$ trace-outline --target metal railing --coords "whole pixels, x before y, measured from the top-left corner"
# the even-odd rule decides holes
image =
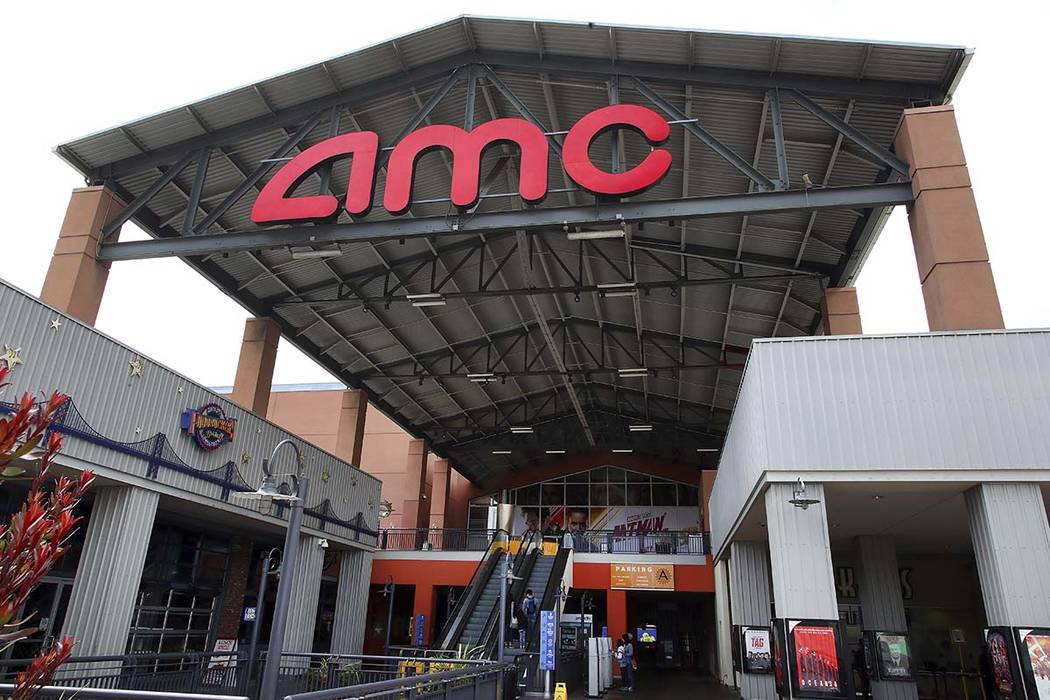
[[[692,531],[673,531],[628,533],[618,530],[593,530],[570,534],[573,548],[582,553],[710,555],[710,534]],[[416,529],[389,529],[380,531],[379,548],[390,551],[486,551],[496,536],[497,530],[445,529],[420,528]],[[563,533],[559,538],[564,538],[567,533]]]
[[[472,663],[456,660],[432,661],[428,662],[433,669],[439,664],[453,667],[389,680],[285,695],[283,700],[346,700],[383,699],[400,700],[407,697],[415,699],[438,697],[448,700],[475,700],[489,698],[496,699],[500,686],[513,688],[515,684],[515,667],[511,664],[488,662],[476,662]]]
[[[153,692],[134,690],[83,688],[64,686],[43,686],[34,690],[38,697],[53,698],[70,698],[74,697],[80,700],[252,700],[246,696],[238,696],[160,692]],[[0,683],[0,698],[9,698],[16,687],[12,684]]]

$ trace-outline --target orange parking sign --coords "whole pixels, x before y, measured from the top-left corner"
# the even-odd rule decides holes
[[[674,565],[628,564],[611,564],[611,589],[633,589],[674,590]]]

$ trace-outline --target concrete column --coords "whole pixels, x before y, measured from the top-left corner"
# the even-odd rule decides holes
[[[975,554],[987,621],[990,626],[1050,627],[1050,596],[1045,583],[1050,579],[1050,527],[1039,484],[1032,483],[983,483],[967,491],[965,495],[969,518],[969,526]]]
[[[730,547],[730,588],[732,624],[747,626],[769,626],[771,615],[770,567],[767,547],[764,542],[733,542]],[[740,689],[741,697],[747,699],[774,700],[776,696],[774,677],[769,674],[755,674],[741,673]],[[739,639],[734,637],[731,644],[739,644]]]
[[[915,201],[909,208],[909,220],[930,331],[1004,328],[1004,324],[981,225],[952,105],[906,109],[896,139],[896,153],[910,164],[912,183]]]
[[[252,562],[251,558],[253,547],[252,541],[241,537],[234,537],[231,541],[231,551],[222,598],[222,608],[219,613],[216,634],[217,639],[238,639],[244,604],[245,593]]]
[[[368,402],[368,392],[363,389],[348,389],[343,392],[339,419],[335,454],[340,458],[356,466],[360,465],[362,451],[365,432],[365,424]]]
[[[427,457],[427,450],[425,441],[421,439],[414,439],[408,442],[404,481],[406,485],[406,496],[404,500],[401,527],[406,528],[425,528],[430,524],[419,517],[425,511],[423,501],[425,490],[425,484]]]
[[[774,600],[777,617],[797,619],[808,618],[838,620],[838,611],[830,546],[823,485],[818,483],[806,483],[807,497],[821,501],[802,510],[788,502],[792,498],[795,485],[790,483],[774,483],[768,487],[765,497],[768,537]]]
[[[857,538],[859,587],[858,592],[864,629],[874,631],[906,631],[907,627],[901,590],[898,564],[893,538],[888,536],[861,536]],[[897,681],[880,682],[872,678],[872,693],[874,700],[918,700],[917,683]]]
[[[73,190],[40,296],[44,302],[90,325],[95,323],[108,277],[110,263],[98,262],[97,255],[102,230],[126,205],[110,190],[102,186],[91,186]],[[116,241],[120,230],[110,238]]]
[[[613,646],[615,650],[615,640],[628,631],[626,590],[615,590],[609,589],[607,593],[607,611],[606,618],[609,635],[613,641]],[[613,663],[613,672],[615,676],[620,677],[620,670],[618,665]]]
[[[152,532],[159,496],[156,492],[128,486],[99,488],[96,492],[85,535],[85,540],[62,632],[76,641],[76,656],[118,655],[125,653],[132,616],[138,594],[148,546]]]
[[[715,563],[714,573],[715,583],[715,612],[718,660],[718,672],[720,682],[725,685],[735,687],[736,683],[732,660],[732,640],[730,598],[729,566],[724,558]]]
[[[360,654],[362,650],[364,635],[373,557],[373,553],[362,550],[346,550],[341,553],[340,569],[331,649],[334,654]]]
[[[278,343],[281,334],[279,324],[268,318],[251,318],[246,321],[233,389],[229,400],[260,416],[265,417],[267,413]]]
[[[451,470],[448,459],[435,459],[433,463],[433,482],[430,509],[429,524],[436,528],[444,528],[446,524],[446,515],[449,509],[449,501]]]
[[[435,586],[427,582],[422,582],[415,585],[413,605],[413,625],[418,619],[420,614],[424,615],[423,645],[428,645],[433,639],[433,620],[435,608]],[[415,638],[409,641],[411,645],[415,645]]]
[[[862,327],[856,288],[851,287],[847,288],[829,288],[825,290],[822,301],[822,308],[824,323],[824,330],[826,335],[858,335],[862,333]]]
[[[296,564],[284,648],[284,652],[312,652],[325,550],[320,545],[321,539],[310,536],[301,537]]]

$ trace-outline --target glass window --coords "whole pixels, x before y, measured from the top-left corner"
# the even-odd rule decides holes
[[[651,506],[650,491],[650,484],[643,484],[631,483],[627,485],[627,505],[634,506]]]
[[[610,483],[608,486],[608,501],[609,506],[626,505],[626,501],[625,486],[621,483]]]
[[[575,474],[570,475],[565,478],[566,482],[571,483],[587,483],[589,479],[588,476],[588,472],[580,472]]]
[[[650,476],[636,472],[630,471],[626,471],[626,482],[648,482],[652,479]]]
[[[589,480],[593,483],[606,483],[608,480],[608,470],[604,467],[592,469],[589,473]]]
[[[587,484],[567,484],[565,491],[565,505],[588,505],[589,488]]]
[[[698,506],[698,488],[680,484],[677,485],[678,501],[679,506]]]
[[[542,504],[559,506],[565,504],[565,486],[561,483],[544,483],[542,486]]]
[[[653,506],[677,506],[676,489],[675,484],[666,482],[654,482],[652,486]]]
[[[603,483],[601,484],[590,484],[590,506],[603,506],[608,505],[608,486]]]
[[[540,489],[539,484],[527,487],[517,489],[517,505],[530,505],[532,506],[539,505],[540,493]]]
[[[611,467],[608,470],[608,483],[623,483],[625,480],[625,471],[619,468]]]

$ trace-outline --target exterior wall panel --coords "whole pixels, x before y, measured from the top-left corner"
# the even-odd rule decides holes
[[[933,479],[942,470],[1050,470],[1050,330],[942,333],[901,336],[849,336],[758,340],[754,341],[719,467],[712,499],[712,529],[715,552],[721,550],[733,526],[763,474],[832,471],[930,471]]]

